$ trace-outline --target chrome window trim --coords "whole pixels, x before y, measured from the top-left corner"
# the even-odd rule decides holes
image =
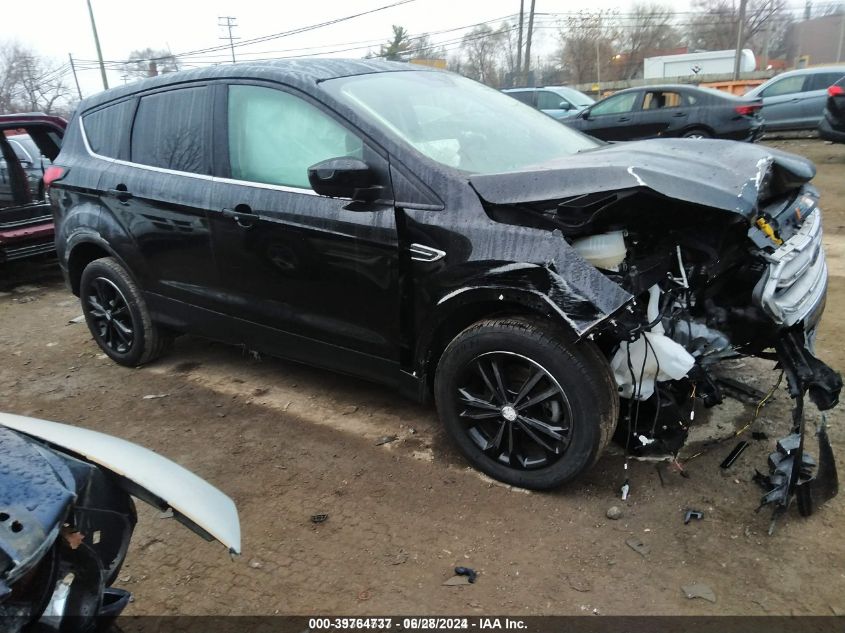
[[[228,178],[182,171],[148,165],[105,156],[94,152],[89,143],[82,115],[79,119],[80,131],[86,151],[92,157],[113,164],[137,168],[160,173],[189,177],[202,180],[226,184],[242,185],[264,189],[307,195],[318,196],[314,190],[308,189]]]

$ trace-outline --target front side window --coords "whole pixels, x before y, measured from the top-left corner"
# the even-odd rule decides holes
[[[320,86],[384,133],[411,147],[425,156],[444,165],[472,173],[497,173],[526,168],[600,146],[599,142],[565,126],[540,111],[526,107],[507,95],[466,78],[447,72],[410,70],[366,74],[323,81]]]
[[[102,156],[113,158],[118,158],[122,140],[128,132],[131,125],[135,102],[131,100],[126,100],[89,113],[82,116],[82,120],[87,141],[93,152]]]
[[[561,103],[569,103],[563,97],[555,93],[548,91],[542,91],[538,93],[538,108],[544,110],[557,109],[561,109]]]
[[[597,116],[611,114],[617,114],[629,112],[633,110],[637,99],[638,93],[632,92],[612,96],[592,107],[590,110],[590,116]]]
[[[363,144],[360,138],[350,132],[331,117],[313,105],[294,95],[272,88],[244,85],[231,85],[229,89],[228,114],[228,142],[231,177],[240,180],[310,189],[307,172],[310,166],[327,159],[341,157],[363,158]]]
[[[761,97],[771,97],[801,92],[805,79],[805,75],[797,75],[784,78],[772,84],[761,92]]]
[[[210,137],[212,107],[210,90],[203,86],[178,89],[149,95],[141,98],[132,131],[131,144],[131,158],[132,162],[168,169],[199,174],[210,174],[211,168],[209,135]]]

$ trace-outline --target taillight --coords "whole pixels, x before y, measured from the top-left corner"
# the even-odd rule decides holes
[[[63,167],[52,165],[45,170],[43,177],[44,188],[47,189],[52,185],[52,183],[61,179],[65,176],[68,170]]]
[[[845,94],[845,89],[838,85],[831,85],[827,91],[829,96],[833,97],[838,96]]]
[[[735,106],[735,110],[739,115],[753,115],[762,107],[759,105],[743,105],[739,106]]]

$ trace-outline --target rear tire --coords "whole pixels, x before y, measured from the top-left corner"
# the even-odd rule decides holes
[[[471,464],[493,478],[518,487],[540,490],[554,488],[578,476],[595,463],[612,436],[618,417],[619,397],[608,363],[599,350],[589,341],[574,342],[572,335],[540,319],[513,317],[481,321],[464,330],[448,345],[439,362],[435,379],[435,395],[438,412],[449,434]]]
[[[695,129],[688,130],[681,136],[684,138],[693,138],[706,139],[713,138],[713,135],[707,130],[700,128],[693,128]]]
[[[80,282],[80,299],[86,322],[93,337],[103,352],[116,362],[124,366],[135,367],[151,362],[163,354],[172,343],[173,337],[154,323],[137,285],[126,270],[114,258],[106,257],[91,262],[84,268]]]

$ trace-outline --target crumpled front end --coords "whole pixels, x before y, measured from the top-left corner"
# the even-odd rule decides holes
[[[842,385],[839,375],[814,356],[815,330],[824,308],[828,276],[822,243],[822,213],[818,206],[818,194],[809,183],[816,171],[810,160],[757,145],[717,141],[659,140],[620,144],[586,153],[564,165],[550,165],[535,171],[471,178],[472,183],[493,219],[507,223],[529,222],[559,232],[574,250],[632,298],[584,333],[597,343],[610,362],[623,402],[617,436],[633,455],[660,454],[676,460],[686,440],[698,402],[709,408],[723,401],[718,364],[729,357],[754,356],[778,361],[796,405],[791,437],[778,443],[770,459],[770,474],[760,480],[766,493],[762,501],[781,515],[797,497],[804,513],[836,492],[835,468],[824,428],[819,430],[819,464],[803,451],[805,393],[822,412],[836,405]]]

